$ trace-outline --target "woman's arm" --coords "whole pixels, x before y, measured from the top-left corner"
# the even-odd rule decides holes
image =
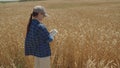
[[[50,34],[47,29],[43,24],[39,24],[39,29],[41,34],[39,35],[41,35],[41,39],[42,39],[47,42],[52,42],[54,39],[55,38],[51,35]]]

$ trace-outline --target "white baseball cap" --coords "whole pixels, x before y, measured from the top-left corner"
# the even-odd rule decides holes
[[[42,6],[36,6],[33,8],[33,12],[42,13],[45,17],[49,16],[46,11],[44,7]]]

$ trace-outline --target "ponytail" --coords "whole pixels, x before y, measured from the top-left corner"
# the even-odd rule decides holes
[[[29,19],[29,21],[27,27],[27,31],[26,36],[28,34],[30,25],[31,25],[32,17],[32,13]]]
[[[32,15],[34,17],[38,16],[38,13],[36,12],[31,13],[31,17],[30,15],[29,21],[27,27],[27,31],[26,36],[28,34],[30,26],[32,22]]]

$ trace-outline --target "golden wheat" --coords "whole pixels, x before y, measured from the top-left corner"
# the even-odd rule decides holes
[[[34,62],[34,58],[30,56],[31,57],[25,57],[24,54],[24,42],[26,30],[27,23],[31,12],[33,7],[36,5],[41,5],[45,6],[50,17],[46,18],[45,17],[44,24],[48,27],[48,31],[54,28],[58,29],[59,32],[55,38],[55,41],[51,43],[52,56],[51,57],[51,67],[54,68],[119,68],[120,66],[120,53],[119,55],[120,49],[120,2],[119,0],[101,1],[95,0],[87,1],[89,0],[82,1],[84,0],[78,1],[80,0],[71,1],[73,0],[67,1],[69,0],[63,1],[53,1],[55,0],[49,1],[37,1],[25,2],[5,3],[0,3],[0,16],[1,14],[0,23],[0,68],[33,68]]]

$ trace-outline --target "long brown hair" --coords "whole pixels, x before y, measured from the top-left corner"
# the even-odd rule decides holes
[[[30,29],[30,26],[32,22],[32,17],[34,17],[38,16],[38,13],[36,12],[32,12],[34,13],[31,13],[29,20],[27,27],[27,31],[26,35],[27,35]]]

